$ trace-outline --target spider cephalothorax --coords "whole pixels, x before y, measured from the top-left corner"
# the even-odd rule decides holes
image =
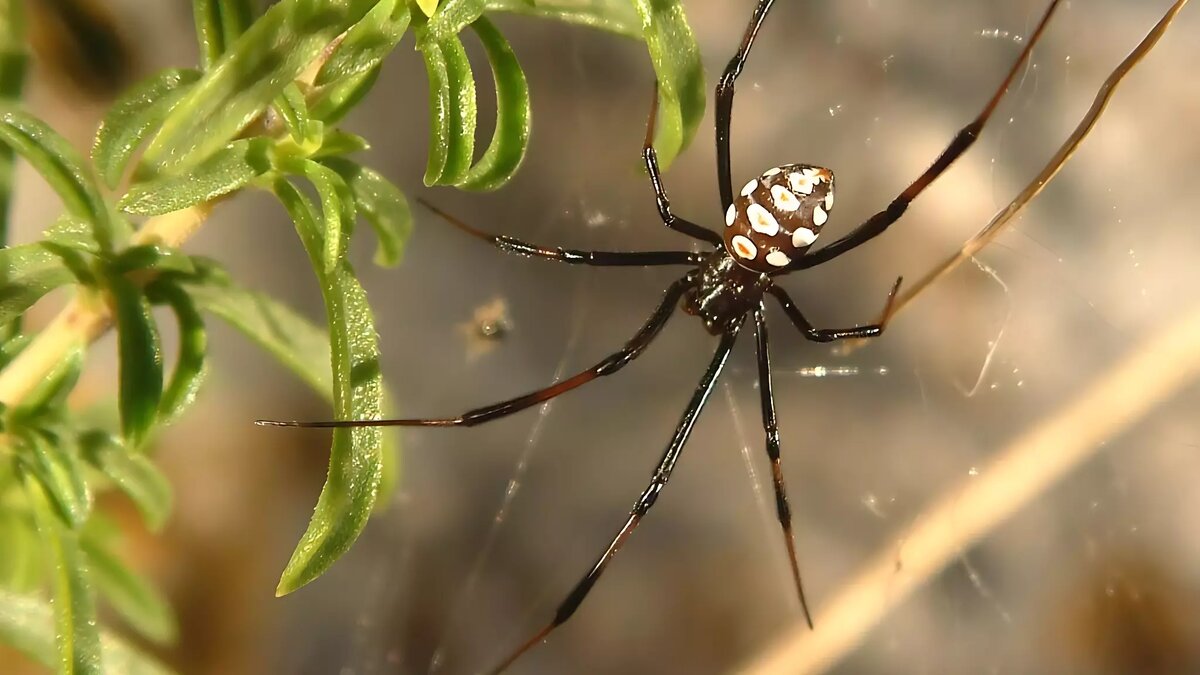
[[[723,238],[724,246],[739,264],[757,272],[772,274],[784,271],[812,245],[826,222],[834,203],[833,173],[829,169],[803,164],[791,164],[770,169],[746,184],[726,211]]]
[[[738,51],[729,63],[716,88],[716,144],[718,184],[726,220],[721,234],[674,215],[662,182],[652,142],[656,107],[652,107],[642,151],[662,220],[670,228],[712,246],[706,251],[591,251],[542,246],[482,231],[426,203],[425,205],[467,233],[511,253],[568,263],[598,266],[684,266],[692,268],[669,287],[644,325],[623,347],[587,369],[541,389],[453,417],[313,422],[259,422],[279,426],[324,427],[399,426],[450,427],[482,424],[542,403],[601,377],[614,374],[645,351],[678,307],[700,318],[709,332],[720,337],[718,346],[652,476],[609,546],[561,603],[551,621],[514,650],[492,673],[500,672],[570,618],[579,607],[614,556],[653,505],[669,479],[699,415],[705,405],[744,325],[751,324],[755,335],[764,432],[778,512],[800,605],[812,626],[803,592],[794,544],[780,452],[780,438],[772,391],[766,304],[768,295],[779,303],[787,316],[806,339],[819,342],[880,335],[900,281],[893,288],[880,321],[843,329],[815,329],[776,280],[776,275],[828,262],[878,236],[901,217],[910,203],[972,145],[1062,0],[1053,0],[1006,77],[979,115],[961,130],[930,166],[882,210],[839,239],[816,250],[809,250],[833,208],[833,173],[825,168],[793,163],[766,171],[735,195],[730,180],[730,132],[735,81],[743,69],[756,36],[774,0],[759,0]]]

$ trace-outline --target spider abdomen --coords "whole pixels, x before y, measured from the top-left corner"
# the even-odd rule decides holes
[[[803,164],[791,164],[770,169],[746,184],[726,212],[723,239],[726,250],[739,265],[755,271],[769,274],[783,272],[812,245],[827,220],[833,206],[834,178],[830,169]]]

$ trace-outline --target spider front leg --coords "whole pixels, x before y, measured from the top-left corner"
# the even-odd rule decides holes
[[[1018,72],[1038,41],[1061,0],[1052,0],[1033,33],[1005,78],[978,116],[959,131],[930,167],[913,182],[883,210],[873,216],[844,237],[819,250],[807,253],[796,265],[797,270],[818,265],[854,249],[881,234],[902,216],[911,202],[973,145]]]
[[[891,315],[891,310],[902,281],[902,277],[897,279],[889,294],[879,320],[875,323],[851,328],[835,329],[816,329],[805,317],[786,292],[782,288],[773,285],[766,291],[774,296],[792,322],[808,340],[823,343],[846,339],[875,337],[881,334],[886,327]]]
[[[704,257],[700,254],[683,251],[641,251],[633,252],[591,251],[541,246],[503,235],[496,235],[480,230],[453,216],[421,198],[417,198],[417,202],[467,234],[487,242],[504,252],[533,257],[538,257],[566,263],[596,266],[650,266],[673,265],[698,265]]]
[[[670,203],[661,179],[661,174],[657,161],[657,155],[652,143],[658,107],[658,88],[656,83],[647,125],[642,154],[656,199],[657,207],[661,218],[668,227],[692,237],[719,246],[723,243],[720,235],[708,229],[674,215],[671,210]]]
[[[596,378],[613,374],[638,357],[658,335],[674,311],[687,288],[692,284],[689,276],[672,283],[655,311],[638,332],[622,348],[590,368],[554,384],[518,397],[468,411],[456,417],[367,420],[296,421],[259,420],[255,423],[260,426],[325,428],[404,426],[467,427],[485,423],[517,412],[552,399],[590,382]]]
[[[801,607],[809,628],[813,628],[813,623],[804,592],[800,575],[791,520],[791,515],[782,468],[780,449],[780,437],[774,403],[768,341],[768,330],[764,303],[760,302],[754,313],[757,347],[757,357],[763,424],[766,440],[766,451],[770,462],[776,500],[778,518],[783,531],[791,568]]]
[[[579,607],[608,565],[655,502],[668,481],[698,417],[709,397],[734,345],[742,325],[740,321],[723,335],[711,361],[679,423],[653,475],[650,483],[635,503],[625,523],[590,570],[576,585],[559,606],[551,622],[526,641],[492,671],[493,675],[500,673],[570,618]]]
[[[756,36],[772,5],[774,0],[759,0],[750,21],[738,50],[727,66],[717,85],[715,93],[716,105],[716,117],[715,126],[718,182],[721,199],[722,213],[726,212],[733,202],[730,150],[731,121],[736,79],[742,72]]]

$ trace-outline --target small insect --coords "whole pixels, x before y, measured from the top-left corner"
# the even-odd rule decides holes
[[[834,174],[827,168],[798,163],[771,168],[748,182],[735,195],[730,174],[730,131],[735,84],[774,0],[758,0],[740,45],[716,86],[716,140],[718,181],[724,220],[720,234],[674,215],[662,181],[652,140],[658,99],[651,108],[642,152],[662,221],[672,229],[712,246],[707,252],[669,251],[624,252],[575,250],[535,245],[506,236],[484,232],[429,204],[423,204],[461,230],[510,253],[574,264],[601,266],[686,266],[692,268],[669,287],[651,316],[626,345],[592,367],[540,390],[448,418],[301,422],[259,421],[265,425],[299,427],[408,426],[467,427],[498,419],[564,394],[597,378],[613,374],[641,355],[657,336],[677,307],[701,320],[708,332],[719,338],[717,349],[679,422],[650,481],[632,507],[625,522],[600,557],[562,601],[552,620],[509,654],[492,672],[499,673],[568,620],[576,611],[614,557],[659,497],[746,321],[751,319],[755,336],[763,422],[778,511],[800,606],[810,627],[812,622],[801,582],[780,455],[780,440],[771,384],[766,299],[772,297],[803,336],[815,342],[874,337],[884,330],[900,280],[892,288],[879,321],[845,329],[816,329],[775,280],[785,274],[823,264],[879,236],[903,215],[910,203],[974,143],[1061,2],[1052,0],[1022,51],[979,115],[955,135],[936,160],[886,207],[846,235],[824,247],[811,250],[834,208]]]

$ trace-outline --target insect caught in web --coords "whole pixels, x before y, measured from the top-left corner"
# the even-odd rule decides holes
[[[900,282],[894,284],[878,322],[841,329],[816,329],[775,280],[783,275],[829,262],[880,235],[903,215],[910,203],[974,143],[1043,32],[1061,0],[1052,0],[1012,67],[977,117],[959,131],[932,164],[887,206],[841,238],[822,248],[812,249],[834,206],[834,175],[829,169],[805,164],[790,164],[768,169],[734,193],[730,165],[730,132],[735,85],[774,0],[758,0],[740,45],[716,86],[716,141],[718,182],[724,221],[720,234],[673,214],[662,180],[652,142],[658,99],[651,108],[642,152],[661,218],[667,227],[711,246],[708,251],[590,251],[541,246],[478,229],[429,204],[423,204],[461,230],[508,253],[588,266],[682,266],[691,268],[668,288],[654,311],[637,333],[620,349],[592,367],[542,389],[449,418],[326,421],[322,422],[260,421],[263,425],[314,428],[383,426],[464,427],[486,423],[549,400],[603,376],[612,375],[641,355],[657,336],[677,308],[700,319],[709,333],[719,338],[718,345],[650,480],[610,544],[558,607],[552,620],[509,654],[493,671],[500,673],[574,614],[613,558],[656,501],[671,476],[683,448],[746,322],[751,321],[755,337],[763,423],[778,513],[800,606],[810,627],[812,623],[801,581],[780,455],[780,439],[772,391],[766,306],[769,295],[806,339],[821,342],[878,336],[885,328]]]

